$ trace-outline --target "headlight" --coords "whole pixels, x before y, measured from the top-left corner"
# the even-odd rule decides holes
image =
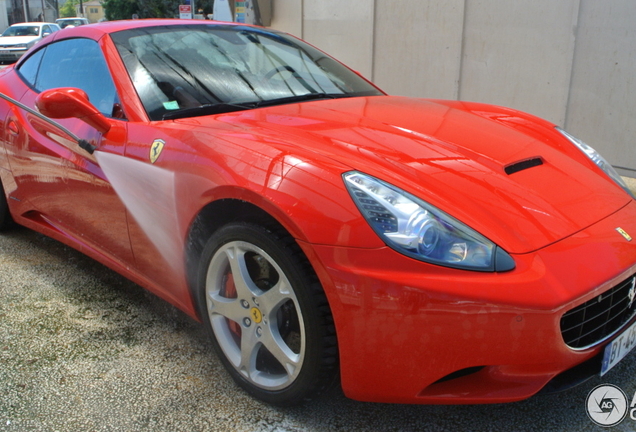
[[[583,152],[604,172],[622,188],[633,198],[635,198],[625,182],[615,170],[595,149],[584,143],[584,142],[568,133],[559,127],[555,128],[559,132]]]
[[[348,190],[362,214],[370,225],[388,246],[406,255],[419,260],[448,267],[482,271],[507,271],[515,268],[514,260],[502,249],[472,229],[433,206],[398,188],[368,175],[358,172],[348,172],[343,176]]]

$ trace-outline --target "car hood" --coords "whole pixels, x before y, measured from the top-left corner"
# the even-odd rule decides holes
[[[553,124],[517,111],[488,105],[446,101],[435,101],[387,96],[310,102],[246,111],[208,118],[204,122],[224,121],[235,127],[266,135],[272,140],[281,140],[327,156],[343,165],[389,182],[434,205],[475,229],[511,253],[525,253],[536,250],[573,234],[606,217],[629,203],[632,198],[594,166],[588,158],[555,130]]]
[[[28,44],[34,40],[39,39],[39,36],[4,36],[0,38],[0,46],[9,45]]]

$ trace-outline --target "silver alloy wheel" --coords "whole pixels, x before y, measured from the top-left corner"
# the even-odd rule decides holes
[[[298,301],[290,282],[280,267],[265,251],[251,243],[243,241],[232,241],[221,246],[212,257],[206,276],[205,293],[206,303],[212,329],[219,345],[226,357],[236,370],[249,382],[265,390],[278,390],[286,388],[294,382],[302,368],[306,345],[304,324]]]

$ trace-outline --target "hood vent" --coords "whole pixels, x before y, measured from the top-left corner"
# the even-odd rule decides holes
[[[544,161],[539,157],[533,157],[535,158],[526,159],[521,161],[515,162],[504,167],[506,174],[510,175],[523,170],[542,165]]]

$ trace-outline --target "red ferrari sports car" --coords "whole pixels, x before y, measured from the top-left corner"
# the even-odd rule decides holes
[[[236,382],[255,397],[279,405],[303,402],[339,380],[346,395],[357,400],[408,403],[488,403],[517,401],[543,391],[560,390],[611,369],[636,345],[636,241],[636,202],[620,176],[595,150],[550,122],[514,110],[477,103],[392,97],[318,49],[286,34],[253,26],[186,20],[135,20],[77,27],[54,33],[0,74],[0,176],[2,184],[0,223],[6,229],[12,220],[80,250],[204,322],[222,362]]]

